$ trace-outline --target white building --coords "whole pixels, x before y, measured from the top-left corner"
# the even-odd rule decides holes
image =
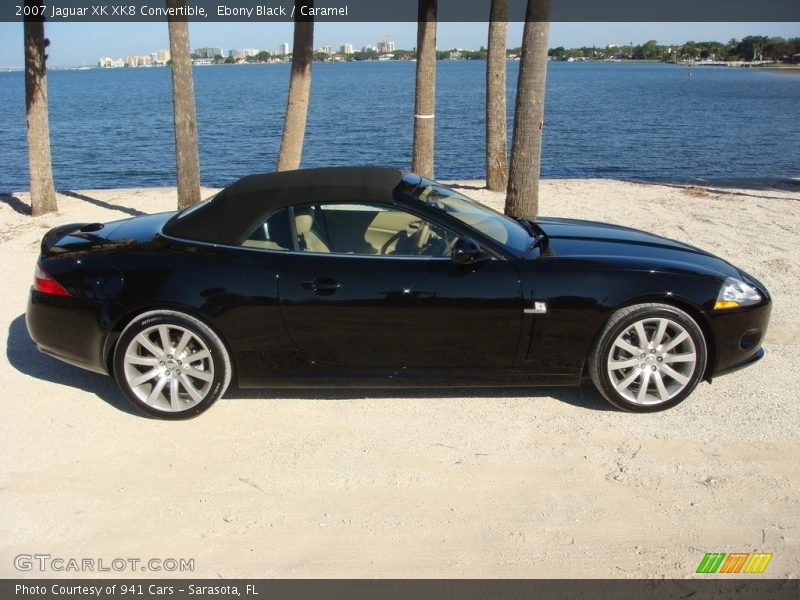
[[[287,43],[282,43],[280,46],[279,54],[283,56],[285,56],[289,54],[289,44]]]
[[[394,52],[396,48],[395,46],[395,42],[387,40],[378,42],[377,51],[381,53],[390,53]]]
[[[348,43],[341,45],[340,51],[341,53],[346,55],[350,55],[354,54],[354,48],[353,44],[349,43]]]
[[[261,51],[260,49],[250,48],[244,49],[232,49],[228,50],[227,56],[234,59],[238,61],[257,56]]]
[[[120,68],[125,66],[125,61],[122,59],[114,59],[110,57],[104,57],[98,60],[98,66],[101,68]]]

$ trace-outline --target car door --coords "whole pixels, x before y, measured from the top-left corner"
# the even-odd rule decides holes
[[[291,208],[297,251],[282,254],[279,281],[280,308],[291,339],[304,359],[320,368],[385,369],[492,369],[510,367],[514,361],[523,313],[519,278],[514,268],[505,260],[487,260],[468,265],[456,265],[448,256],[458,236],[454,232],[393,206],[339,203]]]

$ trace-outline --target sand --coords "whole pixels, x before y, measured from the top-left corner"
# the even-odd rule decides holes
[[[23,316],[41,234],[63,222],[107,220],[172,209],[177,199],[174,189],[84,191],[59,196],[60,214],[33,219],[26,214],[27,194],[2,197],[0,329],[6,333],[6,355],[0,363],[0,576],[40,576],[39,571],[18,572],[12,564],[16,555],[42,553],[67,559],[194,558],[192,573],[136,571],[74,573],[70,576],[329,577],[692,577],[705,552],[774,552],[765,576],[800,576],[800,416],[798,362],[800,340],[800,189],[795,185],[753,185],[748,189],[654,185],[601,180],[544,181],[540,213],[603,220],[646,229],[709,249],[762,279],[775,298],[766,359],[749,369],[700,385],[691,398],[668,412],[635,416],[613,410],[590,388],[506,390],[307,391],[233,390],[202,417],[186,422],[159,422],[131,413],[111,379],[85,372],[38,353],[27,335]],[[461,182],[468,194],[500,208],[502,197],[477,188],[480,182]]]

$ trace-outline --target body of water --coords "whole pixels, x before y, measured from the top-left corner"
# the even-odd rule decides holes
[[[545,178],[602,177],[686,181],[698,179],[778,179],[800,176],[800,77],[796,74],[732,68],[688,68],[662,64],[588,63],[549,63],[542,174]],[[48,76],[53,166],[58,189],[158,186],[175,184],[170,72],[167,68],[51,71]],[[415,64],[407,62],[375,62],[367,63],[316,63],[313,68],[312,96],[302,166],[373,164],[410,168]],[[196,67],[195,72],[203,185],[222,186],[248,173],[273,171],[279,147],[289,76],[289,64]],[[484,61],[438,62],[436,138],[436,176],[441,179],[484,178]],[[28,189],[24,81],[22,72],[0,73],[0,192]],[[508,117],[510,142],[518,62],[509,62]]]

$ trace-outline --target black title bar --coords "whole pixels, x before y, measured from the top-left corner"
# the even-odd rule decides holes
[[[153,580],[73,579],[0,580],[0,596],[5,600],[26,598],[30,600],[85,600],[91,598],[105,600],[131,599],[146,600],[187,600],[211,598],[218,600],[375,600],[385,599],[446,600],[526,599],[601,600],[671,600],[675,598],[691,598],[695,600],[768,598],[772,600],[796,600],[800,591],[800,580],[782,580],[741,577],[725,579],[712,576],[699,579],[675,580],[367,580],[189,580],[157,579]]]
[[[800,2],[796,0],[624,0],[549,0],[549,21],[559,22],[800,22]],[[0,21],[21,21],[26,17],[42,17],[53,22],[133,22],[164,21],[167,17],[166,0],[42,0],[45,15],[32,14],[23,0],[4,0],[0,5]],[[291,22],[295,14],[295,2],[288,0],[187,0],[186,7],[175,16],[194,22]],[[417,20],[418,0],[315,0],[313,18],[323,22],[412,22]],[[438,22],[485,22],[489,20],[491,0],[438,0]],[[525,20],[527,0],[509,0],[508,22],[521,22]],[[534,0],[538,6],[547,6],[540,0]]]

